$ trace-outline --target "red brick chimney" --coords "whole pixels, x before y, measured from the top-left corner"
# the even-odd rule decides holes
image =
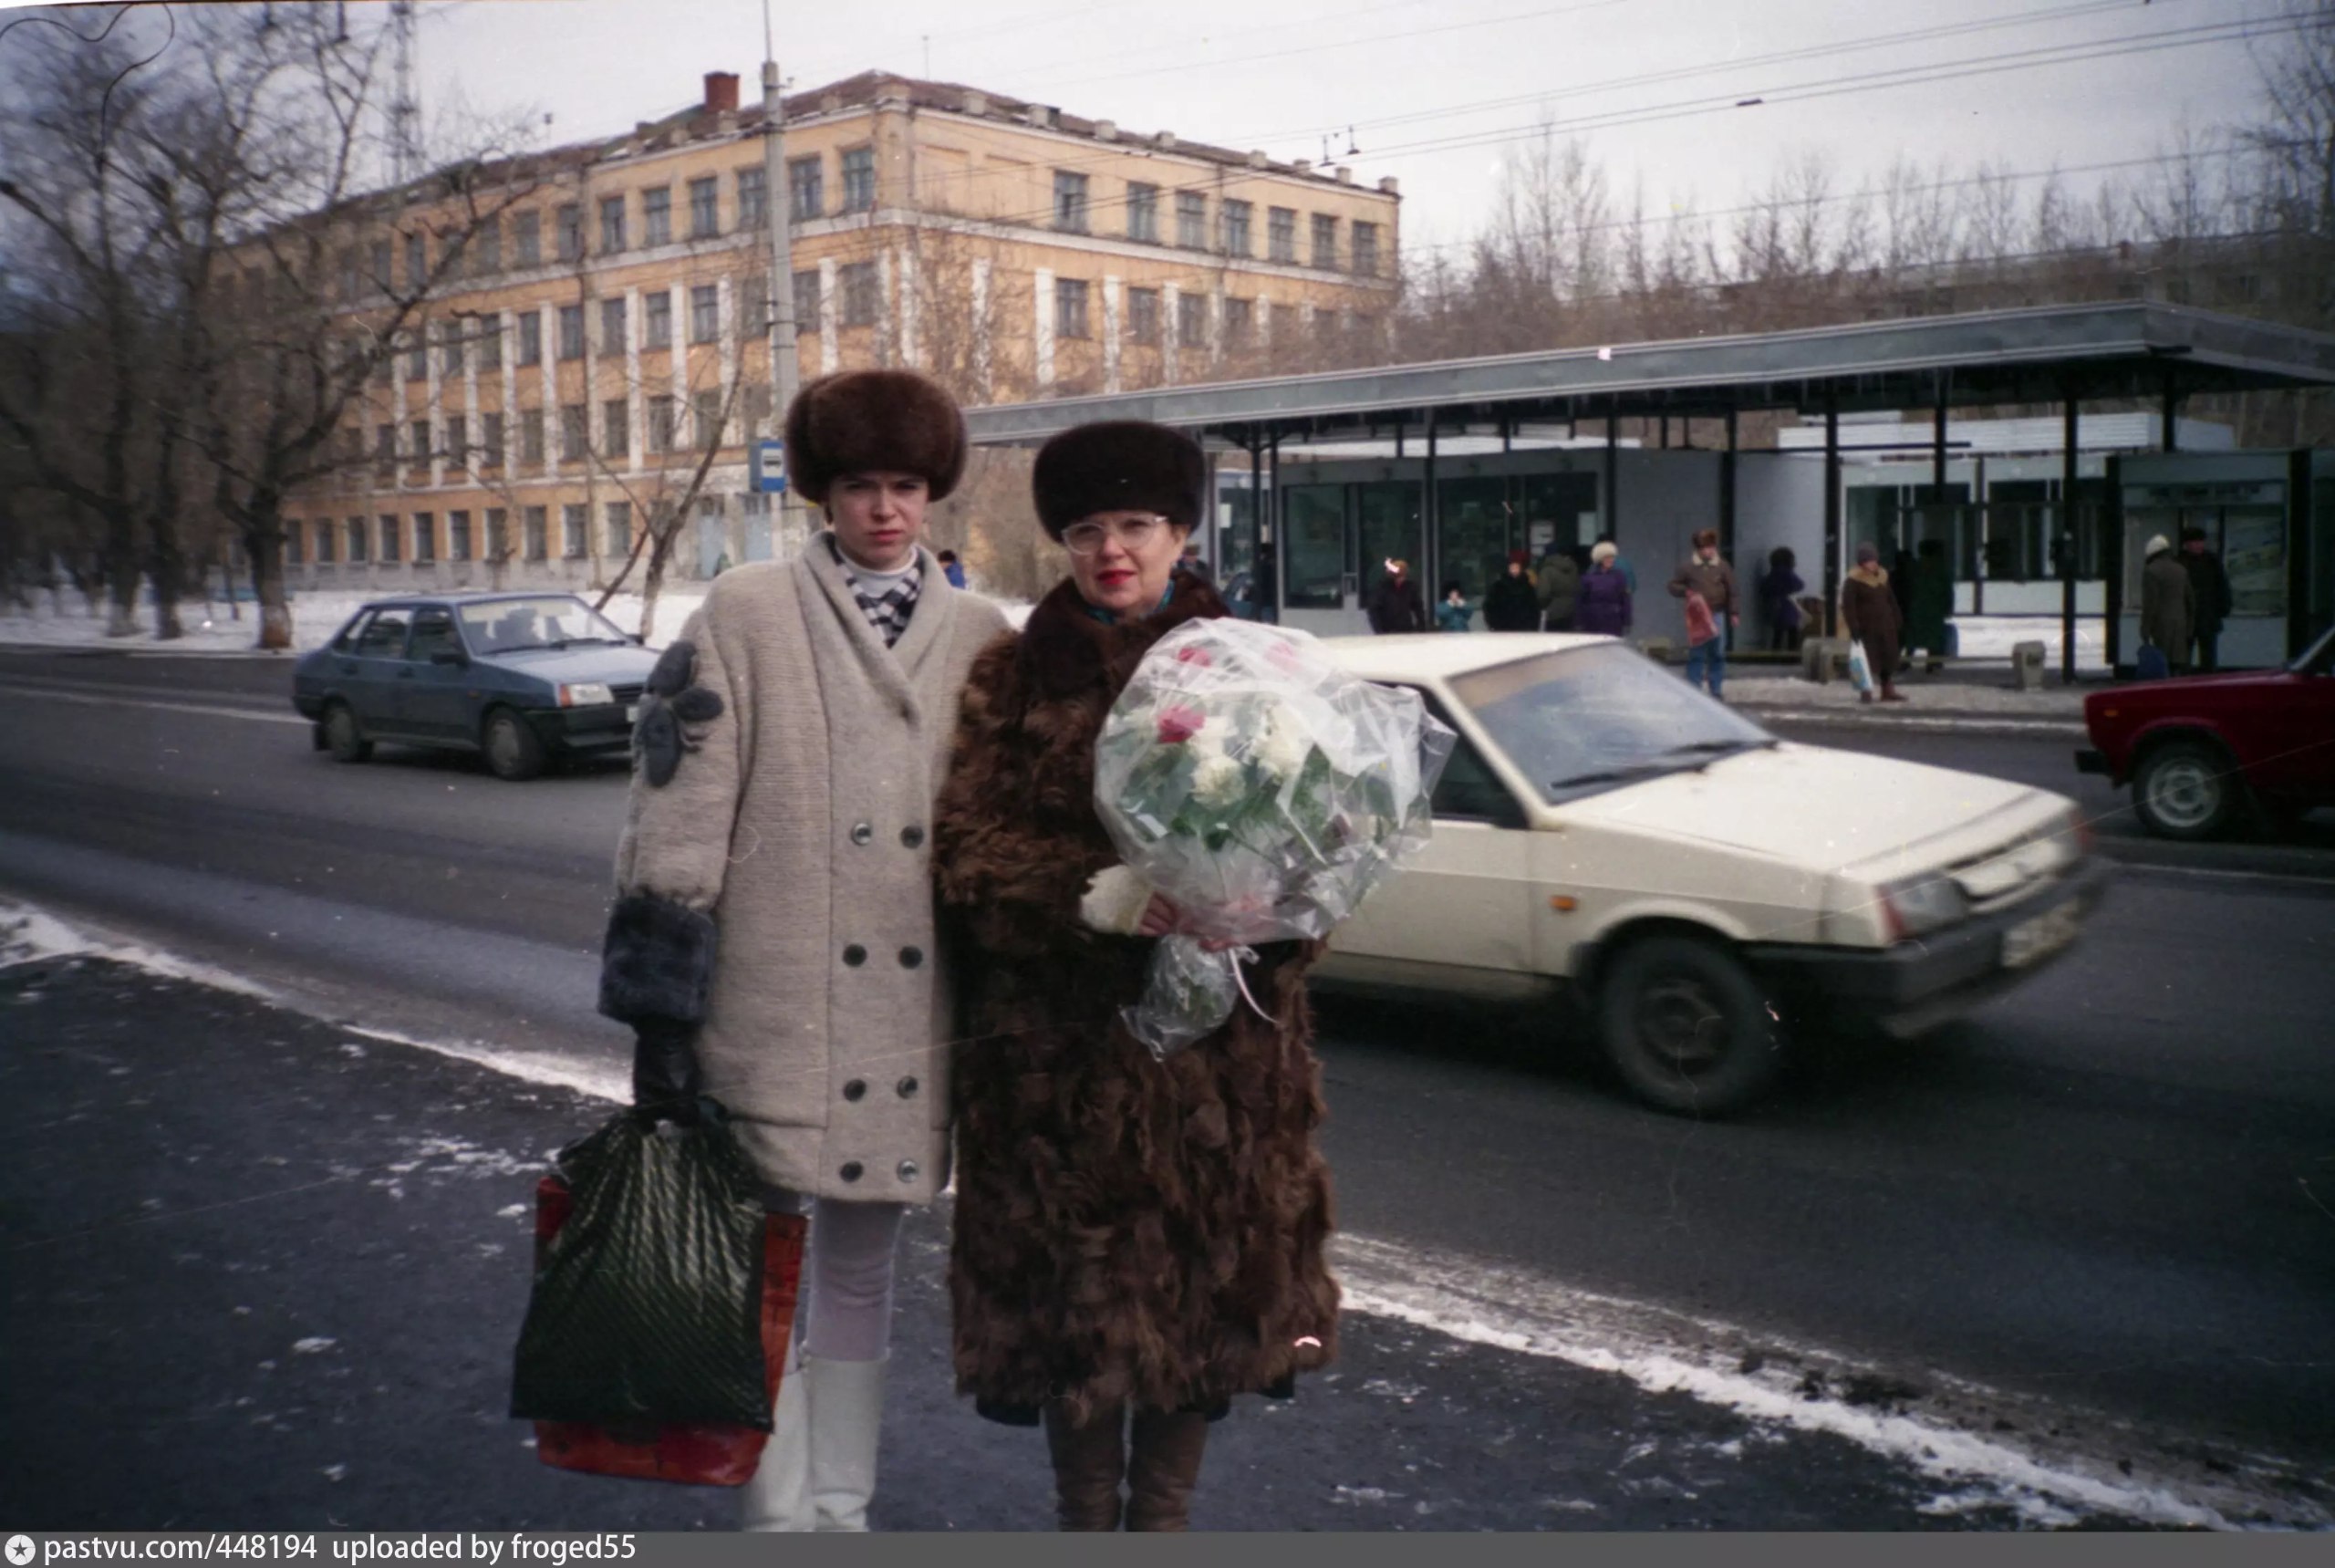
[[[704,109],[712,112],[735,112],[739,106],[739,78],[736,73],[716,72],[704,73]]]

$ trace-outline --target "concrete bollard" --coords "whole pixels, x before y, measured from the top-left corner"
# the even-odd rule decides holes
[[[2012,650],[2012,661],[2015,689],[2023,691],[2038,691],[2043,690],[2045,663],[2047,653],[2046,645],[2038,639],[2016,643]]]

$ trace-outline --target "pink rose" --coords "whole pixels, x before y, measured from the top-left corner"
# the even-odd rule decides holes
[[[1179,649],[1177,656],[1179,662],[1208,668],[1212,666],[1213,660],[1207,649],[1197,645],[1188,645]]]
[[[1160,742],[1168,744],[1182,743],[1188,741],[1205,725],[1205,714],[1196,708],[1179,704],[1172,704],[1162,709],[1157,722],[1157,735]]]

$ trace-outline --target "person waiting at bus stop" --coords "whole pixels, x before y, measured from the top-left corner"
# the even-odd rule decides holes
[[[1739,603],[1733,569],[1719,555],[1718,531],[1706,528],[1693,535],[1694,555],[1675,573],[1668,586],[1671,594],[1686,602],[1689,648],[1686,676],[1690,684],[1702,685],[1707,670],[1707,689],[1714,699],[1721,698],[1726,669],[1727,630],[1739,624]]]

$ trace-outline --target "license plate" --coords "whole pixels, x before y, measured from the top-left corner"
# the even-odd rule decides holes
[[[2076,904],[2070,901],[2011,928],[2004,934],[2001,962],[2006,969],[2018,969],[2030,965],[2068,945],[2078,934],[2081,918]]]
[[[639,704],[628,704],[624,709],[624,721],[628,724],[634,723],[638,722],[639,711]]]

